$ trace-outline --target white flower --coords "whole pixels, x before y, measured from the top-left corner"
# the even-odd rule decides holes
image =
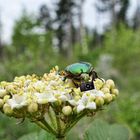
[[[97,90],[96,89],[92,90],[84,92],[85,93],[90,95],[90,96],[94,95],[92,96],[99,97],[104,97],[105,96],[103,92],[101,90]]]
[[[105,96],[103,92],[100,90],[95,90],[95,96],[98,97],[104,97]]]
[[[43,89],[45,87],[45,83],[42,81],[38,81],[34,83],[33,86],[34,87],[37,89]]]
[[[27,105],[28,103],[27,97],[26,94],[21,95],[15,94],[15,96],[14,94],[12,98],[7,100],[7,102],[11,107],[12,109],[17,108],[18,109],[23,107]]]
[[[55,102],[57,100],[54,96],[53,94],[48,92],[49,93],[34,93],[34,94],[36,97],[37,103],[41,104],[45,104],[49,102]]]
[[[96,109],[96,103],[94,101],[90,101],[90,96],[87,96],[86,92],[85,95],[84,93],[82,97],[78,102],[77,111],[78,113],[84,110],[85,109],[92,109],[90,110]]]
[[[53,93],[56,99],[63,101],[67,101],[68,99],[68,97],[66,95],[67,93],[63,91],[55,90],[54,89]]]
[[[25,88],[26,87],[31,83],[31,80],[26,80],[24,84]]]
[[[76,100],[72,99],[73,100],[68,100],[68,101],[72,106],[76,106],[78,103]]]

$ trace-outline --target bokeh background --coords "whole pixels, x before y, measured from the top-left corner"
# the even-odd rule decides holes
[[[112,78],[115,82],[120,91],[120,94],[118,99],[103,111],[97,114],[95,118],[101,119],[111,124],[118,123],[128,128],[130,135],[130,139],[139,140],[140,138],[140,1],[138,0],[51,0],[53,1],[45,0],[36,1],[38,0],[0,0],[0,81],[12,81],[15,76],[25,75],[35,73],[39,75],[43,75],[43,73],[48,72],[54,65],[59,65],[60,69],[64,69],[69,64],[79,61],[87,61],[93,64],[98,74],[105,79]],[[24,123],[17,125],[15,119],[6,117],[0,112],[0,140],[17,140],[22,136],[31,132],[40,131],[40,128],[31,123],[29,123],[26,119]],[[94,119],[84,119],[78,124],[79,129],[74,130],[79,133],[77,134],[82,135],[81,125],[84,121],[84,128]]]

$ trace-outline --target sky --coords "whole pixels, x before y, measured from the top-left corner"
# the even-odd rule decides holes
[[[12,29],[14,25],[14,21],[19,18],[22,12],[23,8],[27,8],[25,9],[30,13],[34,13],[35,15],[38,11],[40,6],[45,3],[46,4],[51,8],[53,9],[54,2],[57,0],[0,0],[0,16],[2,23],[2,40],[5,42],[10,42],[12,33]],[[83,21],[84,19],[84,24],[89,26],[91,28],[98,28],[99,31],[100,32],[104,31],[103,30],[103,26],[109,22],[109,16],[107,15],[102,15],[105,17],[99,17],[96,13],[94,7],[93,9],[94,2],[97,0],[86,0],[86,1],[83,8],[83,12],[84,16]],[[130,6],[128,12],[128,19],[130,19],[132,18],[134,14],[139,0],[130,0]],[[100,28],[97,27],[99,27],[100,24]],[[103,19],[105,20],[102,20]]]

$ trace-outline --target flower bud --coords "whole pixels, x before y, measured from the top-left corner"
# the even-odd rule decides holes
[[[119,90],[117,89],[112,89],[111,92],[112,90],[112,94],[116,95],[117,97],[119,93]]]
[[[5,103],[3,107],[3,110],[6,115],[11,116],[13,114],[13,110],[12,110],[10,105],[6,103]]]
[[[4,87],[8,85],[8,82],[4,81],[2,81],[1,84],[2,87]]]
[[[110,92],[109,88],[105,87],[100,90],[105,94],[108,93],[110,93]]]
[[[7,93],[5,89],[0,89],[0,98],[3,98]]]
[[[8,99],[10,99],[10,95],[5,95],[3,101],[6,102],[7,102]]]
[[[64,115],[68,116],[72,113],[72,109],[71,106],[67,106],[63,107],[62,111]]]
[[[2,108],[4,103],[3,99],[0,99],[0,108]]]
[[[106,82],[107,85],[110,85],[110,87],[112,90],[115,86],[114,81],[110,79],[109,78]]]
[[[94,83],[97,90],[100,89],[103,85],[104,84],[102,80],[98,79],[96,79]]]
[[[57,65],[54,67],[57,72],[59,69],[59,67]]]
[[[103,86],[103,88],[108,88],[110,90],[111,89],[111,85],[110,84],[106,84],[106,82]]]
[[[95,101],[96,97],[97,96],[94,95],[90,96],[89,101]]]
[[[98,90],[100,90],[101,86],[99,84],[95,84],[95,88]]]
[[[95,101],[97,106],[99,107],[103,105],[104,103],[104,99],[101,97],[97,97]]]
[[[104,98],[106,103],[110,103],[112,100],[112,95],[109,93],[105,94],[105,97]]]
[[[116,95],[112,94],[111,93],[112,97],[112,101],[114,101],[116,99]]]
[[[76,100],[74,101],[78,101],[81,97],[78,95],[76,95],[74,99]]]
[[[31,103],[28,107],[27,109],[29,113],[33,113],[38,111],[38,104],[36,103]]]

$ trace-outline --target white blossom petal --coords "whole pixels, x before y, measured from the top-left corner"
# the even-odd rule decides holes
[[[56,98],[52,95],[54,94],[48,93],[35,93],[35,95],[37,98],[37,102],[40,104],[45,104],[49,102],[55,102],[56,100]]]
[[[58,98],[61,99],[63,101],[67,101],[69,99],[64,95],[62,95]]]
[[[68,101],[72,106],[76,106],[77,104],[77,100],[76,102],[73,98],[73,100],[68,100]]]
[[[84,110],[85,108],[85,107],[82,103],[77,106],[77,111],[78,113]]]
[[[86,106],[87,109],[96,109],[96,103],[94,102],[88,102],[88,104]]]
[[[16,95],[18,94],[14,95],[13,96],[12,98],[7,100],[7,103],[11,106],[12,110],[14,108],[22,108],[22,107],[27,105],[28,104],[27,99],[28,98],[24,95]]]

